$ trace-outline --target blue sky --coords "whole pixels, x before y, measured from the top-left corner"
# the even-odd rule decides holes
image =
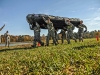
[[[26,20],[26,15],[29,14],[35,13],[36,14],[47,14],[57,16],[73,18],[79,18],[84,21],[84,24],[88,27],[88,31],[96,30],[100,30],[100,0],[0,0],[0,27],[4,24],[6,24],[5,28],[0,32],[0,34],[3,34],[8,30],[11,35],[32,35],[32,36],[34,35],[33,31],[29,29],[29,26]],[[47,30],[41,30],[41,35],[45,34],[45,35],[47,34]],[[77,28],[76,27],[74,31],[77,32]]]

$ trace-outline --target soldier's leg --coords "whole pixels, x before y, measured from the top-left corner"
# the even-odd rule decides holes
[[[56,36],[56,43],[59,44],[57,34]]]
[[[64,36],[62,34],[61,38],[62,44],[64,41]]]
[[[62,35],[62,43],[64,43],[64,39],[66,38],[66,35]]]
[[[36,47],[36,39],[34,39],[33,44],[32,48],[33,47]]]
[[[70,43],[70,35],[71,34],[67,33],[67,41],[69,45]]]
[[[10,43],[8,40],[8,48]]]
[[[76,38],[74,36],[70,37],[76,42],[77,42]]]
[[[49,46],[49,41],[51,32],[48,32],[48,34],[46,40],[46,45]]]
[[[83,43],[83,39],[82,37],[82,41]]]
[[[53,40],[53,44],[55,44],[55,41],[56,41],[56,43],[58,43],[57,32],[55,32],[55,41]],[[52,36],[52,40],[54,35],[53,34],[51,35]],[[52,32],[53,33],[53,32]]]
[[[42,45],[40,46],[44,46],[44,44],[41,40],[40,35],[40,31],[38,34],[37,41]]]
[[[54,44],[57,45],[57,43],[55,37],[53,37]]]
[[[83,33],[81,33],[81,39],[83,43]]]
[[[54,44],[57,45],[56,40],[55,34],[52,30],[51,34]]]
[[[10,36],[8,36],[7,39],[8,43],[8,47],[9,47],[10,41]]]
[[[5,39],[5,48],[7,45],[7,39]]]
[[[39,37],[38,42],[42,45],[40,46],[44,46],[44,41],[43,43]]]
[[[77,41],[77,40],[74,36],[72,32],[71,34],[71,38],[74,40],[75,40],[76,43]]]
[[[79,34],[79,42],[83,41],[82,40],[83,34],[81,31]]]
[[[1,35],[0,37],[0,45],[1,43]]]
[[[44,42],[42,42],[40,37],[39,36],[38,41],[41,45],[42,46],[44,46]]]
[[[81,42],[81,37],[79,35],[79,42]]]
[[[7,47],[8,45],[8,39],[7,41]]]
[[[40,39],[39,42],[41,45],[42,46],[44,46],[44,41],[43,43]]]
[[[79,35],[79,42],[81,42],[81,33],[77,34]]]
[[[37,38],[35,34],[34,37],[33,46],[31,47],[36,47]]]

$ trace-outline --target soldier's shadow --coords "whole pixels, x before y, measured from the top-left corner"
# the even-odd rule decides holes
[[[34,48],[32,47],[27,47],[23,48],[14,48],[10,49],[12,48],[0,49],[0,52],[10,51],[17,50],[29,50],[30,48],[30,50]]]
[[[95,45],[85,45],[87,46],[83,46],[73,47],[73,49],[75,49],[80,50],[84,48],[89,48],[87,47],[91,48],[97,46]]]

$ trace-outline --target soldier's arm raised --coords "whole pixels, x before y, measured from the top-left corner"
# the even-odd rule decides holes
[[[39,27],[41,26],[36,22],[36,26]]]
[[[47,20],[43,17],[42,17],[45,22],[47,23]]]
[[[76,29],[75,28],[75,27],[72,23],[72,30]]]
[[[47,25],[42,24],[43,27],[47,29]]]
[[[84,24],[85,31],[84,32],[88,31],[87,30],[86,24],[85,26]]]
[[[5,27],[5,23],[0,29],[0,31]]]
[[[31,30],[33,30],[32,26],[33,25],[29,24]]]

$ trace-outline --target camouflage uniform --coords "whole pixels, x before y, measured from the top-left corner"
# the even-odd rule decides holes
[[[36,21],[34,27],[30,27],[30,29],[34,30],[34,40],[33,45],[34,43],[33,47],[36,47],[36,42],[39,42],[43,47],[44,43],[40,40],[40,26]]]
[[[5,38],[5,46],[8,46],[9,48],[10,40],[10,34],[9,36],[8,31],[4,34]]]
[[[56,43],[59,44],[58,39],[57,31],[59,30],[55,29],[55,33]]]
[[[46,45],[49,46],[49,40],[51,36],[53,40],[53,42],[56,46],[57,45],[56,40],[55,33],[55,29],[52,22],[50,20],[49,24],[45,18],[42,19],[47,23],[48,33],[46,41]]]
[[[72,23],[64,21],[66,22],[64,23],[68,25],[66,26],[67,28],[67,41],[69,45],[70,43],[70,39],[76,40],[74,41],[77,42],[76,39],[73,34],[73,31],[75,27],[74,26]]]
[[[66,39],[66,33],[64,32],[67,32],[63,29],[62,28],[60,34],[61,32],[61,40],[63,44],[64,42],[65,37]]]
[[[81,42],[82,41],[83,43],[83,33],[86,32],[87,31],[87,27],[83,24],[79,24],[78,27],[78,34],[79,42]],[[84,30],[85,27],[85,31]]]
[[[0,31],[4,28],[5,24],[0,28]],[[1,42],[1,34],[0,36],[0,44]]]

